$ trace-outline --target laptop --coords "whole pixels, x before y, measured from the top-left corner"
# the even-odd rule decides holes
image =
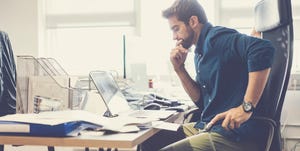
[[[113,77],[109,72],[103,71],[91,71],[89,75],[102,99],[103,100],[107,110],[104,114],[104,116],[110,117],[114,117],[120,115],[126,115],[139,118],[148,118],[166,119],[176,112],[177,111],[157,110],[134,110],[129,106],[128,102],[123,94],[119,88]]]

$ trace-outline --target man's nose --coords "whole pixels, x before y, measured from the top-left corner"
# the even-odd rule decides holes
[[[173,33],[173,40],[178,40],[178,37],[176,33]]]

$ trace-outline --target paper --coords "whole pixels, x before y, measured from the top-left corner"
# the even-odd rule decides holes
[[[105,132],[103,131],[88,131],[84,130],[80,132],[80,135],[87,136],[100,136],[104,135]]]
[[[133,125],[128,125],[124,126],[120,129],[117,131],[122,133],[137,132],[141,130],[137,127],[138,126]]]
[[[106,119],[109,124],[104,125],[102,129],[110,130],[118,132],[131,132],[140,130],[137,128],[143,129],[151,127],[153,121],[157,121],[157,119],[153,118],[139,118],[124,116],[116,116],[118,117],[110,118],[106,118]]]
[[[27,123],[29,128],[31,124],[39,124],[48,125],[52,126],[70,122],[86,122],[92,125],[97,126],[101,129],[105,130],[109,130],[117,132],[129,132],[138,131],[139,126],[144,127],[148,125],[153,121],[158,120],[151,118],[137,118],[125,116],[119,116],[112,118],[105,117],[94,114],[86,111],[80,110],[68,110],[64,111],[42,112],[38,114],[17,114],[7,115],[0,118],[0,125],[4,129],[5,126],[8,131],[10,127],[6,123],[19,125],[19,130],[13,131],[13,129],[10,129],[11,131],[16,132],[24,131],[28,132],[25,126]],[[20,125],[24,123],[25,125]]]
[[[16,124],[13,123],[9,124],[0,124],[0,132],[9,132],[7,133],[12,132],[25,133],[29,133],[30,131],[30,125],[28,124]]]
[[[58,111],[46,112],[42,112],[38,114],[31,113],[29,114],[13,114],[0,117],[0,121],[18,122],[27,123],[39,124],[50,125],[56,125],[68,122],[75,121],[83,121],[92,123],[100,125],[102,125],[101,118],[97,116],[96,115],[85,111],[77,110],[68,110],[64,111]]]
[[[173,131],[177,131],[178,129],[181,125],[176,123],[171,123],[162,121],[159,121],[151,123],[154,125],[152,127],[154,128],[168,130]]]
[[[0,117],[0,132],[4,134],[22,134],[26,133],[26,135],[41,136],[77,136],[79,132],[87,128],[94,129],[103,127],[101,123],[104,123],[100,118],[93,114],[85,111],[75,110],[69,110],[67,111],[62,111],[44,112],[37,114],[13,114]]]

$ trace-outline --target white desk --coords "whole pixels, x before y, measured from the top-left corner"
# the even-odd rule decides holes
[[[0,135],[0,144],[19,145],[28,145],[49,146],[82,147],[86,147],[109,148],[132,148],[140,144],[155,134],[160,130],[152,128],[150,129],[144,130],[137,133],[121,133],[105,135],[95,136],[87,136],[87,135],[72,137],[46,137],[24,136],[16,136]],[[172,122],[176,120],[181,114],[181,112],[170,117],[166,121]],[[0,146],[0,151],[2,150]]]

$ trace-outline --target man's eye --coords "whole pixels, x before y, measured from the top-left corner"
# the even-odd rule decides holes
[[[178,28],[174,28],[173,31],[174,32],[178,32],[180,30]]]

